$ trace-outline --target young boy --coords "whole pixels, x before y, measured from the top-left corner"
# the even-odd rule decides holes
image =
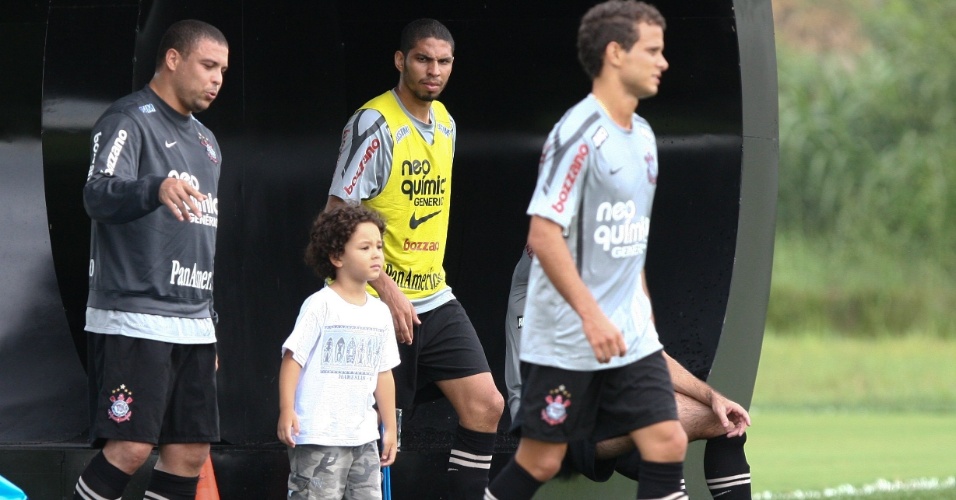
[[[290,499],[382,499],[380,468],[394,463],[397,450],[395,387],[391,370],[400,362],[391,314],[385,304],[367,293],[366,284],[381,274],[383,262],[382,240],[385,224],[378,214],[362,206],[347,204],[319,215],[313,224],[304,260],[321,278],[334,280],[329,285],[307,298],[302,306],[293,331],[282,347],[283,356],[279,380],[280,411],[277,433],[280,440],[289,446],[290,470],[288,485]],[[380,454],[377,446],[379,418],[384,425],[383,448]]]

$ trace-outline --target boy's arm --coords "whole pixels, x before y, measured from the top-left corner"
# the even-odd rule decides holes
[[[295,438],[299,433],[299,421],[295,411],[295,394],[302,367],[294,360],[292,351],[287,350],[281,362],[279,378],[279,408],[280,412],[277,429],[277,436],[281,442],[291,447],[295,447]]]
[[[383,446],[381,452],[381,466],[388,466],[395,462],[397,451],[397,427],[394,378],[390,369],[379,373],[374,396],[377,406],[380,419],[384,426],[384,433],[382,437]]]

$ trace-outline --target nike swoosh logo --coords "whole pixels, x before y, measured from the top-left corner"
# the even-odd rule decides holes
[[[420,218],[416,218],[414,212],[410,218],[409,225],[411,229],[416,229],[420,225],[425,222],[439,214],[441,210],[434,212]]]
[[[170,148],[176,145],[177,141],[170,142],[166,141],[165,143],[165,147],[168,148]]]
[[[620,167],[618,168],[609,170],[610,175],[614,175],[623,169],[625,167]]]

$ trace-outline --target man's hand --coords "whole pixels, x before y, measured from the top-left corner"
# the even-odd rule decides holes
[[[378,293],[381,300],[388,306],[393,318],[395,332],[398,343],[412,345],[414,333],[413,331],[414,325],[419,325],[421,322],[416,313],[414,307],[408,299],[391,279],[378,279],[373,285]]]
[[[188,220],[187,212],[199,217],[203,214],[196,203],[206,200],[206,196],[201,193],[184,180],[170,177],[164,180],[161,185],[159,191],[159,201],[164,204],[179,221],[183,221]]]
[[[727,430],[727,437],[731,438],[741,436],[751,424],[751,420],[748,412],[741,406],[735,402],[728,399],[714,389],[711,396],[711,407],[724,429]]]
[[[588,319],[582,319],[582,324],[584,332],[595,354],[596,359],[601,363],[609,363],[612,357],[624,355],[626,351],[626,346],[623,335],[617,327],[603,314],[599,313]]]

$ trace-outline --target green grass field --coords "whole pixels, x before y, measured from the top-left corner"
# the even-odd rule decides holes
[[[748,458],[752,466],[754,494],[772,493],[759,498],[813,498],[809,495],[848,484],[859,489],[880,481],[913,481],[923,478],[937,478],[944,483],[932,491],[895,491],[863,495],[842,494],[839,498],[956,498],[956,398],[956,341],[915,336],[873,339],[832,339],[810,336],[779,336],[768,334],[765,338],[752,406],[754,425],[749,432]]]

